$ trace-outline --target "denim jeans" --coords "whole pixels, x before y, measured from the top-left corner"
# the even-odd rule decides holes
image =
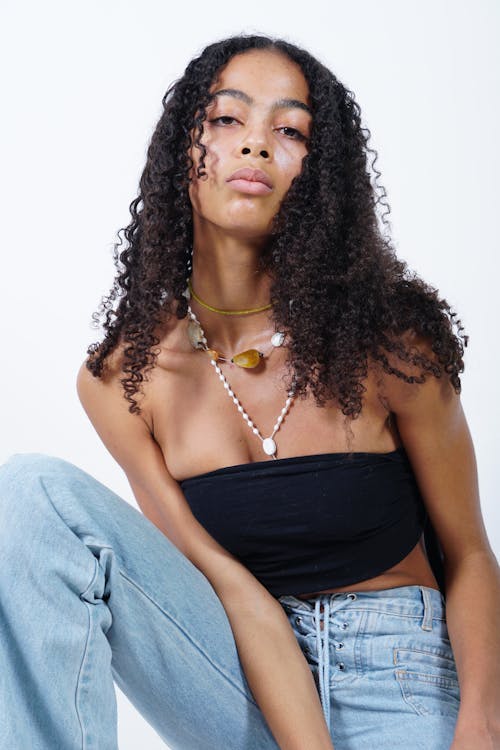
[[[247,684],[226,612],[208,579],[147,517],[85,471],[64,459],[39,453],[13,454],[0,468],[0,750],[117,750],[117,711],[115,683],[172,750],[277,750],[277,744]],[[279,598],[315,679],[336,750],[387,748],[446,750],[451,743],[459,702],[457,674],[445,622],[444,601],[439,591],[421,586],[408,586],[380,591],[325,595],[306,601],[288,595]]]

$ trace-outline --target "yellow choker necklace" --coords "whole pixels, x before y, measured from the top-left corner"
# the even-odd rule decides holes
[[[188,286],[191,294],[194,299],[200,304],[207,309],[211,310],[213,312],[226,315],[241,315],[259,312],[272,308],[272,303],[262,307],[244,310],[224,310],[213,307],[202,301],[194,292],[191,283],[191,276],[188,280]]]

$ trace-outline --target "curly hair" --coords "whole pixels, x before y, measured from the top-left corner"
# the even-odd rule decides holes
[[[368,371],[368,356],[386,372],[410,383],[425,382],[427,372],[440,379],[444,367],[457,394],[461,392],[459,373],[464,369],[462,357],[468,337],[445,299],[397,257],[389,239],[377,224],[377,204],[385,206],[382,224],[390,211],[385,190],[377,183],[380,173],[374,166],[378,153],[367,146],[371,131],[361,126],[361,111],[353,95],[328,68],[306,51],[281,39],[261,35],[239,35],[210,44],[188,64],[183,76],[170,86],[162,99],[163,111],[148,145],[147,160],[139,182],[139,194],[128,207],[133,221],[124,229],[117,231],[119,240],[114,246],[114,261],[118,271],[109,296],[103,297],[98,311],[91,316],[96,324],[103,315],[104,340],[89,346],[86,365],[95,377],[102,377],[106,358],[122,343],[121,382],[131,413],[142,413],[135,397],[148,373],[155,366],[159,352],[153,348],[159,343],[158,330],[173,315],[174,300],[178,319],[186,318],[188,301],[184,294],[193,239],[192,209],[188,191],[193,162],[188,153],[192,143],[202,152],[196,174],[202,177],[206,147],[201,142],[212,82],[234,55],[255,49],[279,52],[299,65],[309,87],[313,121],[307,153],[303,160],[301,173],[295,177],[273,220],[269,238],[258,259],[259,269],[268,273],[273,281],[270,288],[272,318],[278,330],[287,331],[289,341],[287,386],[304,399],[310,389],[318,407],[335,398],[347,420],[357,418],[362,408],[363,383]],[[408,332],[427,342],[435,357],[405,343]],[[409,375],[395,365],[394,351],[398,359],[420,368],[420,375]],[[367,152],[375,154],[372,166],[376,176],[372,186],[368,167]],[[124,250],[120,231],[128,241]],[[115,311],[113,301],[120,298]]]

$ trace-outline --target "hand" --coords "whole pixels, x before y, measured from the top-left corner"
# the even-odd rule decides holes
[[[500,729],[494,728],[480,728],[469,726],[469,727],[457,729],[451,746],[448,750],[500,750]]]

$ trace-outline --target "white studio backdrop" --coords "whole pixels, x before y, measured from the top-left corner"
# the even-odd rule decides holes
[[[272,5],[261,0],[240,7],[235,2],[172,4],[158,0],[96,2],[4,2],[1,10],[2,130],[2,259],[0,281],[2,360],[0,372],[3,399],[0,463],[14,452],[40,452],[58,455],[80,466],[137,507],[125,474],[104,447],[81,407],[74,383],[89,344],[101,336],[89,323],[103,295],[109,293],[114,275],[112,251],[118,229],[129,224],[128,204],[135,198],[149,140],[161,111],[161,98],[171,82],[181,76],[189,60],[211,42],[237,33],[266,33],[302,45],[326,64],[354,93],[372,137],[369,145],[379,152],[377,163],[392,211],[389,217],[397,253],[450,303],[470,336],[462,379],[462,400],[476,449],[483,514],[492,547],[500,560],[500,521],[496,470],[500,414],[496,377],[500,364],[496,334],[499,241],[495,210],[498,206],[500,70],[499,44],[500,5],[493,1],[396,0],[316,1]],[[120,750],[166,747],[117,688]]]

